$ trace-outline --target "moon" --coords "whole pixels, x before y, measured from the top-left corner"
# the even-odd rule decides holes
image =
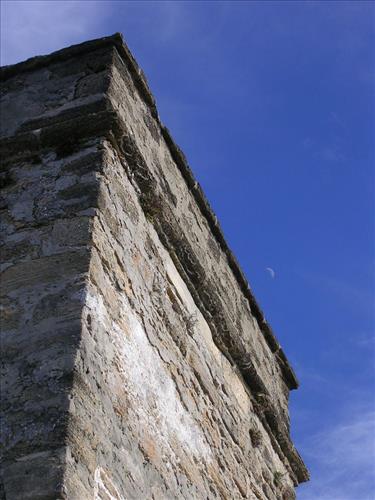
[[[275,277],[275,272],[272,268],[268,267],[267,266],[266,270],[270,275],[273,280]]]

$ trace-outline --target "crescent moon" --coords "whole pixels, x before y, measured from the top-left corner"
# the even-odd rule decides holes
[[[275,272],[272,268],[268,267],[267,266],[266,271],[268,271],[272,279],[276,278],[275,277]]]

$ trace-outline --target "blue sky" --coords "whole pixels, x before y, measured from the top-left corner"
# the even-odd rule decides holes
[[[121,32],[147,76],[163,120],[184,152],[219,218],[228,241],[237,256],[264,311],[301,380],[301,388],[291,394],[292,431],[295,442],[311,471],[312,481],[298,488],[298,500],[372,500],[375,489],[375,311],[374,302],[375,270],[375,148],[375,2],[148,2],[84,1],[70,2],[2,1],[1,14],[1,64],[9,64],[91,38]]]

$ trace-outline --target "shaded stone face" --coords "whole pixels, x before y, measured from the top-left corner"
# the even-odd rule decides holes
[[[152,96],[140,71],[118,34],[2,69],[1,111],[2,193],[1,197],[2,251],[2,346],[3,362],[2,407],[4,455],[1,490],[4,498],[25,499],[67,498],[72,499],[208,498],[293,499],[295,486],[309,476],[289,437],[288,394],[298,385],[295,376],[255,300],[236,261],[225,242],[216,219],[177,146],[159,120]]]

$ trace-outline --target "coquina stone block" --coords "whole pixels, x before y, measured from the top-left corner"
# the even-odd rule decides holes
[[[161,122],[144,76],[118,33],[1,69],[1,127],[2,343],[2,436],[3,456],[0,495],[8,500],[87,499],[254,499],[287,500],[295,498],[294,487],[309,478],[306,468],[290,439],[288,394],[299,385],[294,373],[256,301],[237,262],[226,243],[217,220],[178,146]]]

